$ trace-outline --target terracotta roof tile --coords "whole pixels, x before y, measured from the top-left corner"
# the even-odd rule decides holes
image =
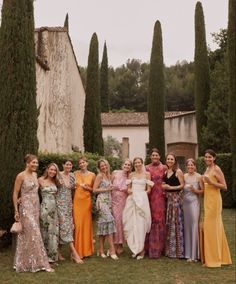
[[[114,113],[111,112],[107,113],[103,113],[101,114],[102,126],[147,126],[148,124],[148,116],[147,112],[140,112]],[[174,117],[183,116],[195,113],[195,111],[177,111],[173,112],[165,112],[165,119],[169,119]]]

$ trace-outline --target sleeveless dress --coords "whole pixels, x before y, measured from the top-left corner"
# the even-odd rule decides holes
[[[176,258],[184,258],[184,225],[182,205],[182,201],[181,192],[178,190],[166,190],[167,203],[166,226],[166,233],[165,254],[166,256]],[[165,174],[163,181],[171,186],[176,186],[180,185],[178,178],[177,179],[175,170],[172,175],[168,179],[167,174]]]
[[[165,245],[165,225],[166,205],[166,201],[165,192],[161,186],[166,168],[162,163],[157,164],[150,164],[146,166],[146,170],[151,173],[151,179],[154,183],[154,185],[150,192],[148,196],[149,198],[152,222],[150,232],[146,235],[145,246],[145,251],[149,258],[158,258],[164,253]]]
[[[62,184],[58,187],[58,191],[56,197],[58,214],[59,226],[59,244],[67,244],[73,242],[73,227],[72,206],[72,191],[74,190],[75,186],[75,179],[74,175],[70,172],[70,177],[69,186],[67,186],[63,180],[62,178]]]
[[[200,189],[198,180],[200,176],[197,172],[192,175],[185,174],[184,177],[185,184],[184,189],[183,203],[184,223],[184,229],[185,251],[185,258],[193,260],[197,260],[200,259],[199,236],[199,232],[198,228],[199,228],[200,205],[199,195],[196,194],[190,191],[188,185],[192,185],[196,189]]]
[[[222,209],[222,200],[221,196],[220,189],[212,185],[205,183],[204,196],[204,221],[203,226],[204,238],[201,244],[201,259],[204,264],[208,267],[219,267],[222,265],[227,265],[232,264],[232,262],[228,245],[225,233],[221,215]],[[218,182],[213,174],[209,174],[209,178],[214,182]]]
[[[114,172],[114,176],[113,185],[115,188],[112,192],[112,213],[114,217],[116,226],[116,233],[114,233],[113,238],[114,244],[123,244],[124,242],[123,224],[122,219],[122,215],[125,205],[128,194],[127,193],[127,184],[126,186],[127,177],[122,170],[120,170]]]
[[[127,197],[126,204],[123,213],[123,226],[125,238],[127,241],[128,246],[132,252],[132,253],[136,255],[141,252],[144,248],[145,238],[147,233],[150,232],[151,226],[151,215],[149,203],[147,194],[145,190],[146,188],[146,184],[153,185],[151,181],[144,179],[138,179],[134,178],[129,182],[132,182],[132,194]]]
[[[94,251],[93,236],[92,211],[92,196],[91,192],[87,191],[80,187],[80,184],[86,184],[92,188],[94,179],[95,178],[95,174],[91,172],[85,175],[81,175],[79,171],[77,171],[74,173],[76,180],[76,188],[73,201],[73,216],[75,229],[74,232],[74,245],[77,252],[81,258],[86,257],[92,255]]]
[[[98,226],[97,235],[101,235],[103,236],[115,233],[116,231],[115,222],[114,218],[112,214],[111,201],[111,193],[110,191],[108,192],[102,192],[97,195],[96,206],[98,213],[98,218],[97,222]],[[106,188],[110,186],[110,181],[105,179],[104,178],[101,182],[99,187],[104,188]]]
[[[36,272],[40,270],[50,270],[50,266],[48,260],[47,254],[45,249],[41,235],[39,223],[39,202],[38,189],[39,185],[36,177],[32,180],[26,177],[25,177],[20,189],[21,199],[21,203],[19,209],[20,218],[22,225],[23,229],[21,233],[17,234],[16,249],[14,260],[14,269],[18,272]]]
[[[58,260],[57,250],[58,248],[59,226],[58,228],[58,217],[57,210],[56,201],[55,197],[57,192],[57,188],[56,185],[52,185],[48,186],[45,186],[40,189],[42,198],[41,206],[40,211],[40,226],[43,240],[47,253],[49,260],[49,262],[53,262]]]

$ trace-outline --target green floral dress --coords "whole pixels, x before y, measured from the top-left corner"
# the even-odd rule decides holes
[[[40,226],[43,240],[47,253],[49,260],[49,262],[53,262],[58,260],[57,252],[58,246],[59,231],[57,210],[56,201],[55,197],[57,192],[57,188],[56,185],[49,185],[51,186],[47,186],[41,187],[41,193],[42,199],[40,213]]]

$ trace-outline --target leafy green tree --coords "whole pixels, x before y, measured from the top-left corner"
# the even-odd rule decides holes
[[[109,135],[104,139],[104,155],[106,156],[110,156],[122,158],[121,157],[122,152],[121,145],[117,139]]]
[[[215,67],[211,74],[211,93],[209,102],[207,110],[207,125],[203,126],[202,135],[203,143],[206,148],[212,148],[217,152],[224,153],[228,153],[230,150],[230,143],[228,127],[228,80],[227,76],[225,60],[221,61],[223,62],[218,61],[215,65]]]
[[[222,29],[217,33],[212,33],[213,41],[219,46],[213,51],[209,50],[209,58],[211,73],[210,72],[211,82],[211,88],[209,104],[206,112],[207,116],[207,125],[203,127],[203,143],[206,148],[211,148],[218,152],[223,153],[228,153],[230,150],[230,142],[228,126],[228,79],[226,59],[226,52],[227,34],[227,30]]]
[[[137,111],[147,111],[147,96],[148,84],[149,64],[143,63],[142,64],[140,60],[134,59],[126,61],[126,64],[119,67],[115,69],[111,68],[109,70],[109,76],[110,96],[111,100],[110,101],[111,109],[117,109],[124,108]]]
[[[208,105],[210,94],[210,84],[209,63],[207,49],[205,31],[205,27],[203,11],[201,2],[197,2],[195,9],[195,43],[194,66],[194,73],[195,77],[194,88],[195,101],[196,115],[197,130],[199,153],[200,155],[203,154],[204,150],[206,147],[203,142],[202,135],[202,131],[203,127],[207,125],[207,116],[206,112]]]
[[[85,103],[84,123],[83,127],[84,137],[84,143],[85,151],[89,152],[96,153],[103,155],[103,141],[102,137],[101,114],[101,108],[99,86],[99,72],[98,41],[96,33],[94,33],[91,39],[88,59],[87,74],[86,96]]]
[[[232,165],[233,187],[233,196],[236,201],[236,0],[229,0],[228,13],[228,67],[229,89],[229,127],[231,147],[232,157]]]
[[[221,61],[225,60],[225,56],[227,49],[227,29],[220,29],[220,31],[216,33],[216,32],[211,34],[213,38],[213,41],[216,45],[217,43],[218,48],[217,48],[213,51],[209,50],[209,62],[210,70],[214,70],[215,66],[215,64],[218,62],[223,62]]]
[[[108,78],[108,65],[107,48],[106,43],[104,43],[103,54],[101,66],[100,71],[100,88],[101,106],[101,111],[104,112],[109,112],[109,97]]]
[[[159,149],[162,158],[165,156],[165,147],[164,124],[164,110],[165,105],[164,94],[165,90],[164,73],[163,55],[162,38],[162,33],[160,21],[156,21],[154,28],[154,33],[153,38],[151,55],[150,64],[149,89],[148,96],[148,110],[149,132],[149,148],[150,150],[155,147]]]
[[[194,110],[194,72],[193,63],[189,63],[185,61],[177,62],[176,65],[165,68],[166,93],[166,109],[169,111],[187,111]]]
[[[34,25],[33,2],[28,0],[4,0],[2,7],[2,19],[0,37],[0,133],[0,171],[1,175],[0,190],[0,198],[1,202],[0,211],[0,223],[2,228],[8,229],[11,224],[12,212],[12,208],[11,204],[13,184],[16,176],[24,167],[24,156],[28,153],[37,154],[38,149],[37,130],[37,120],[38,112],[36,102],[36,83],[35,60],[34,35]]]

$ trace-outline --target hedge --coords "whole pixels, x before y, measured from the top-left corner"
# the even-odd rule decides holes
[[[78,170],[78,160],[81,156],[81,154],[79,153],[66,154],[48,153],[39,153],[38,157],[39,159],[39,163],[38,176],[41,176],[49,163],[53,162],[57,164],[60,170],[62,170],[62,162],[65,158],[69,158],[72,159],[73,163],[73,171]],[[100,158],[104,158],[99,155],[97,154],[90,153],[86,153],[82,156],[85,156],[88,160],[88,169],[96,174],[97,172],[97,162]],[[122,163],[121,159],[109,156],[105,158],[109,162],[111,169],[111,171],[122,168],[121,167]]]
[[[221,191],[222,198],[223,202],[223,207],[226,208],[232,208],[236,206],[236,199],[235,201],[233,197],[232,178],[232,158],[230,153],[224,153],[220,154],[217,154],[216,160],[216,164],[219,165],[225,176],[226,181],[227,185],[227,191]],[[204,157],[199,157],[196,162],[197,162],[197,168],[199,173],[202,174],[205,172],[206,166],[204,161]]]

